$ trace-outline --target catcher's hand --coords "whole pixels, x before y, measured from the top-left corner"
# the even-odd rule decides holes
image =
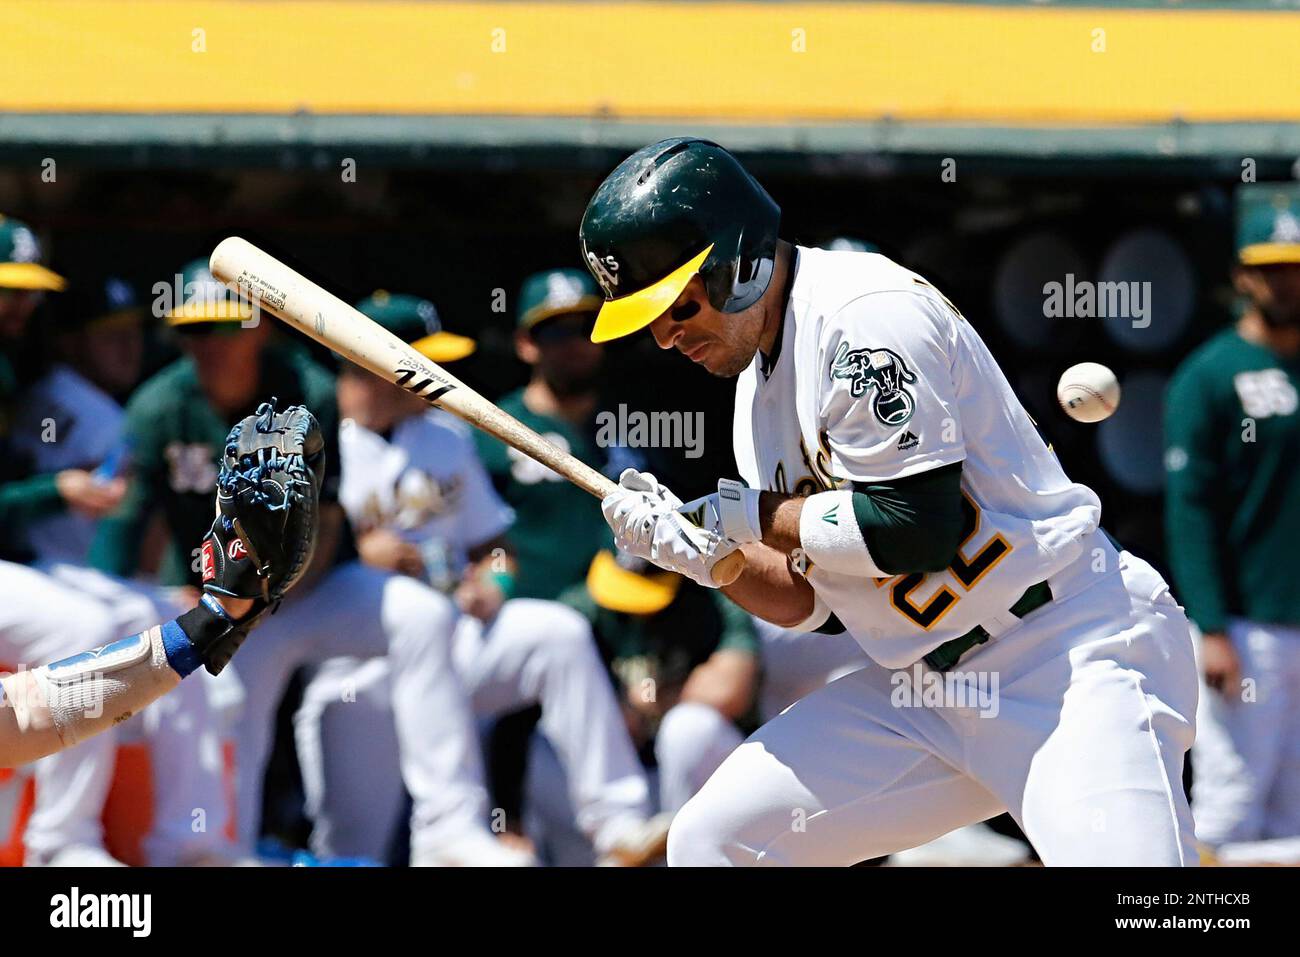
[[[303,574],[312,557],[316,543],[318,503],[324,465],[324,443],[317,420],[304,406],[294,406],[277,413],[274,399],[237,424],[226,439],[217,486],[217,515],[202,547],[203,586],[205,593],[254,600],[253,609],[223,634],[212,634],[199,652],[208,670],[215,675],[224,667],[252,627],[268,609],[273,610]]]

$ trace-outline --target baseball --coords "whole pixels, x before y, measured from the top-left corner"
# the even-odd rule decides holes
[[[1084,362],[1072,366],[1063,373],[1057,386],[1057,398],[1063,410],[1076,421],[1091,423],[1102,421],[1114,413],[1119,404],[1121,392],[1119,383],[1113,371],[1104,365],[1092,362]]]

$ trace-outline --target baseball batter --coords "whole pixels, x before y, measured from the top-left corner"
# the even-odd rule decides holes
[[[972,325],[925,279],[879,255],[798,247],[778,239],[779,207],[729,153],[706,140],[672,139],[642,149],[620,164],[595,193],[581,222],[581,252],[607,297],[592,337],[604,341],[648,328],[662,349],[675,349],[718,376],[739,376],[733,440],[742,483],[723,479],[717,492],[687,506],[647,474],[627,471],[602,507],[621,547],[709,585],[709,566],[740,546],[749,560],[744,574],[725,590],[731,599],[772,623],[832,633],[847,630],[882,668],[863,668],[802,699],[742,743],[676,817],[669,840],[669,863],[845,865],[908,848],[1009,809],[1048,865],[1189,865],[1197,862],[1190,811],[1180,783],[1184,757],[1192,741],[1198,682],[1187,621],[1160,575],[1101,532],[1098,496],[1063,473]]]

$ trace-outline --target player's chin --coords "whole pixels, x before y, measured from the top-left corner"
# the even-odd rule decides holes
[[[708,350],[706,354],[700,357],[699,364],[713,376],[723,378],[732,378],[737,376],[746,369],[752,360],[752,356],[746,356],[719,354],[721,350],[715,347]]]

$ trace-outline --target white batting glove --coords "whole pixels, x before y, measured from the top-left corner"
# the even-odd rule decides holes
[[[681,574],[707,587],[716,587],[711,576],[712,566],[738,546],[711,529],[698,526],[677,511],[681,500],[649,474],[627,469],[620,477],[620,489],[602,500],[602,511],[615,536],[616,544],[627,552],[650,561],[659,567]]]

